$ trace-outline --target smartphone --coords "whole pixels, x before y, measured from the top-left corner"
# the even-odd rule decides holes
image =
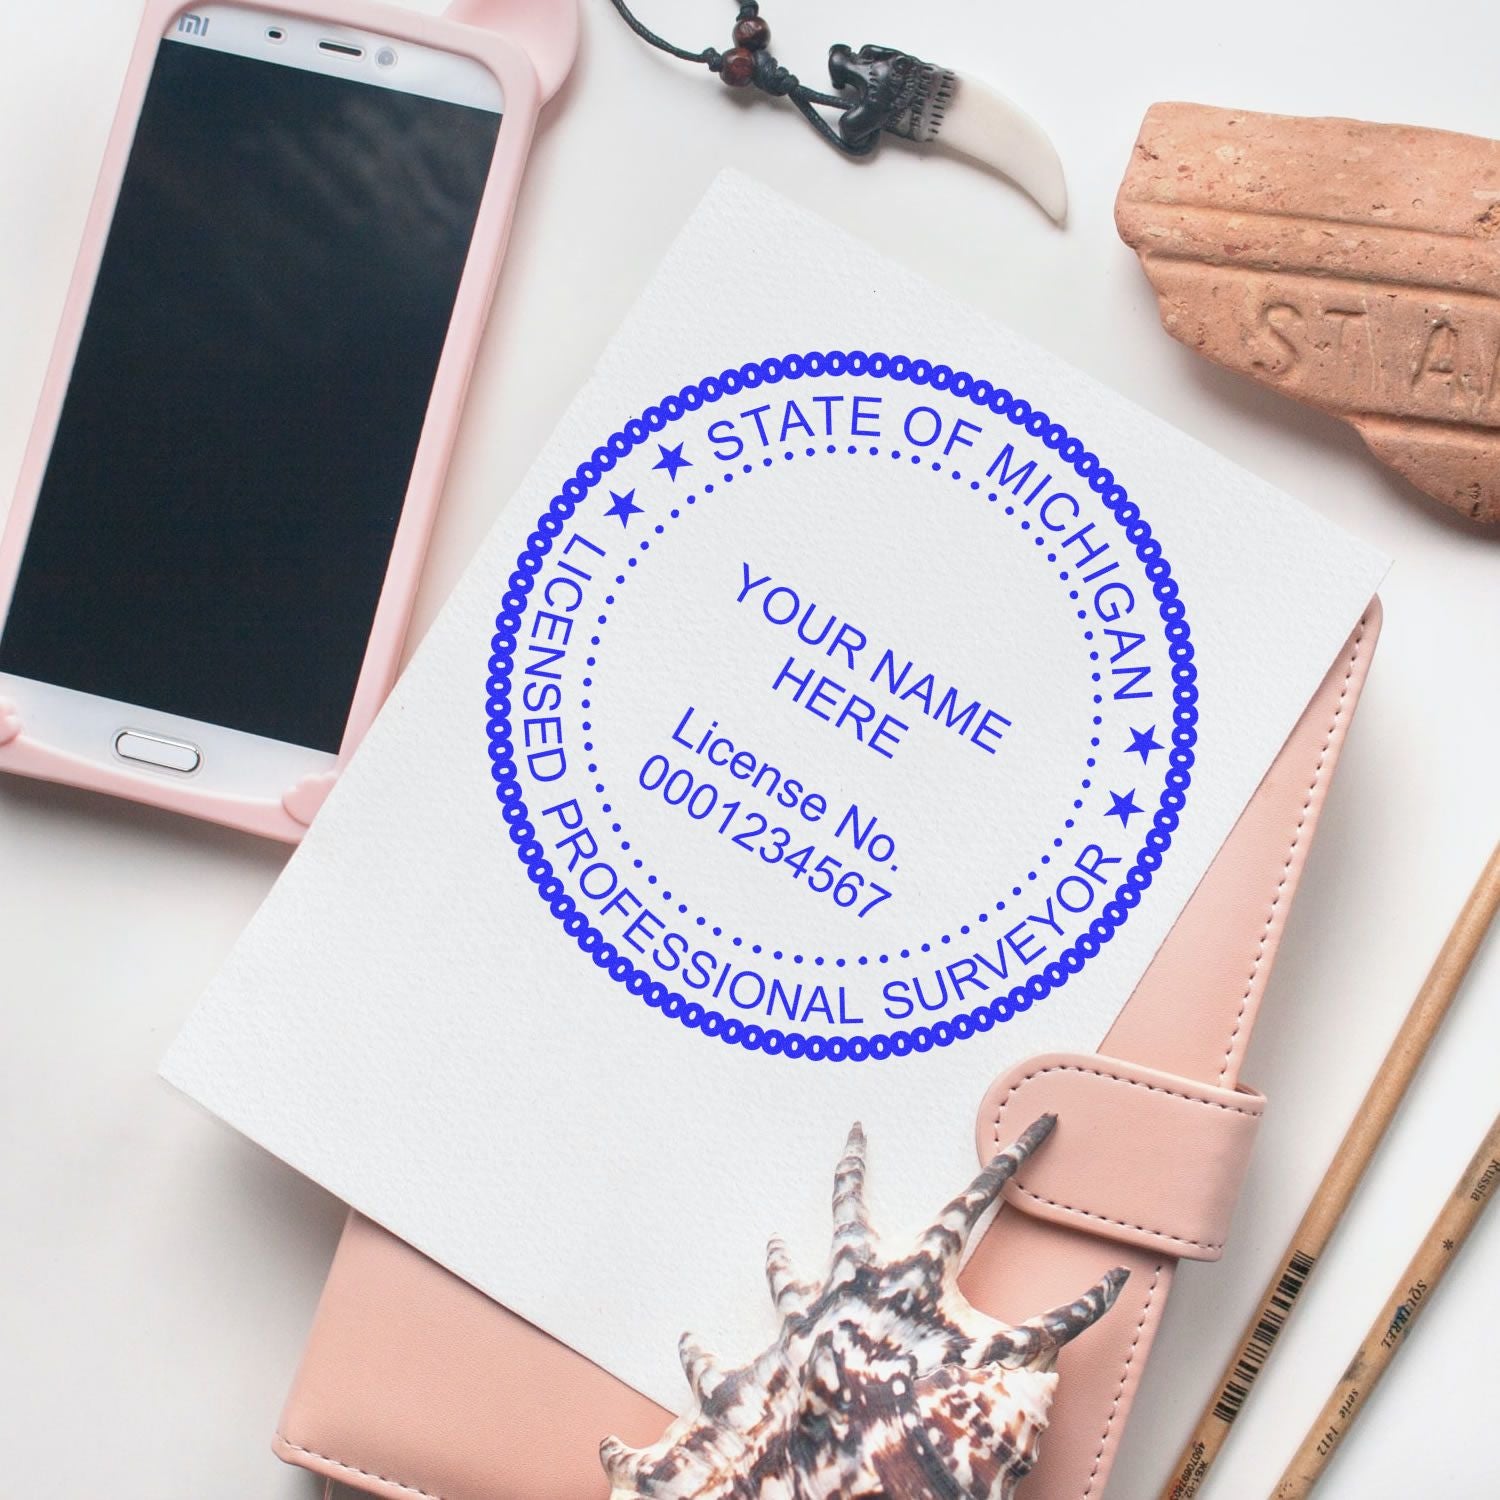
[[[536,112],[535,79],[497,40],[487,58],[443,46],[443,23],[414,16],[410,32],[386,31],[398,12],[352,3],[336,13],[379,18],[380,30],[319,15],[294,3],[281,10],[247,4],[152,5],[136,65],[141,87],[101,188],[47,387],[0,552],[0,768],[82,784],[295,839],[390,685],[453,427],[490,293],[520,165],[502,152],[515,92],[525,118]]]

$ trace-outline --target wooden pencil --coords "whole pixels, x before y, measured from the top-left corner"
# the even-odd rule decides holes
[[[1306,1500],[1398,1351],[1405,1346],[1420,1316],[1479,1217],[1500,1186],[1500,1119],[1498,1115],[1485,1138],[1319,1414],[1273,1492],[1273,1500]]]
[[[1500,848],[1497,844],[1446,939],[1275,1271],[1272,1275],[1158,1500],[1190,1500],[1197,1495],[1306,1285],[1307,1280],[1331,1238],[1453,1000],[1479,946],[1500,907]]]

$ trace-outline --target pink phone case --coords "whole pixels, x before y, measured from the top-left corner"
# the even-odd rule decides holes
[[[238,0],[253,8],[339,22],[476,59],[498,77],[503,93],[503,121],[437,372],[384,582],[338,757],[340,770],[358,745],[394,681],[424,556],[477,348],[489,308],[538,111],[565,79],[577,50],[577,0],[456,0],[442,17],[428,17],[371,0]],[[158,44],[175,16],[191,7],[180,0],[148,0],[127,71],[10,512],[0,543],[0,619],[12,593]],[[275,801],[227,796],[59,751],[28,736],[21,706],[0,698],[0,770],[110,793],[289,842],[299,840],[337,778],[337,771],[305,778]]]
[[[1096,1054],[1036,1056],[1000,1075],[978,1103],[977,1154],[982,1161],[1043,1111],[1059,1115],[1049,1146],[1007,1185],[1004,1205],[964,1268],[963,1283],[971,1302],[1012,1322],[1067,1300],[1111,1265],[1132,1273],[1110,1314],[1061,1352],[1060,1384],[1036,1468],[1021,1489],[1027,1500],[1101,1500],[1180,1260],[1218,1260],[1265,1101],[1239,1079],[1250,1033],[1378,635],[1382,613],[1376,600],[1331,668]],[[284,1460],[385,1500],[603,1500],[609,1489],[597,1451],[607,1432],[637,1446],[657,1441],[671,1414],[359,1214],[350,1215],[272,1448]]]

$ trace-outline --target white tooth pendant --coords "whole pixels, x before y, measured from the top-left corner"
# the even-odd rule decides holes
[[[980,80],[955,74],[951,100],[931,138],[936,143],[1001,173],[1023,189],[1059,225],[1066,220],[1068,197],[1062,162],[1049,139],[1035,119]]]
[[[1055,222],[1063,223],[1067,210],[1067,190],[1062,164],[1049,138],[1034,119],[982,81],[930,63],[893,48],[866,45],[856,52],[841,44],[830,49],[829,68],[835,88],[856,90],[860,97],[840,118],[838,130],[848,149],[871,148],[881,130],[924,144],[937,144],[1005,175],[1034,199]]]
[[[1023,189],[1060,225],[1066,216],[1067,196],[1062,165],[1047,135],[1033,119],[984,83],[894,48],[867,44],[856,51],[840,43],[829,49],[829,70],[834,92],[812,88],[779,62],[770,50],[771,28],[760,12],[759,0],[738,0],[730,50],[682,48],[651,31],[633,12],[626,0],[611,2],[634,33],[655,48],[684,61],[704,65],[732,90],[751,89],[791,103],[820,137],[850,157],[873,155],[885,133],[902,136],[921,145],[936,144],[1005,175]]]

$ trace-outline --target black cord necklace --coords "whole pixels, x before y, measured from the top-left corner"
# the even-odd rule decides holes
[[[732,35],[734,46],[725,53],[710,46],[694,52],[675,46],[645,26],[622,0],[611,0],[618,12],[636,34],[653,46],[679,59],[705,65],[731,88],[753,87],[773,97],[788,98],[824,140],[850,156],[861,157],[874,153],[883,131],[923,143],[936,137],[955,85],[954,73],[893,48],[867,45],[857,51],[838,43],[829,50],[829,74],[836,93],[822,92],[803,83],[769,52],[770,26],[760,15],[758,0],[741,0]],[[820,106],[837,112],[836,123],[820,112]]]

